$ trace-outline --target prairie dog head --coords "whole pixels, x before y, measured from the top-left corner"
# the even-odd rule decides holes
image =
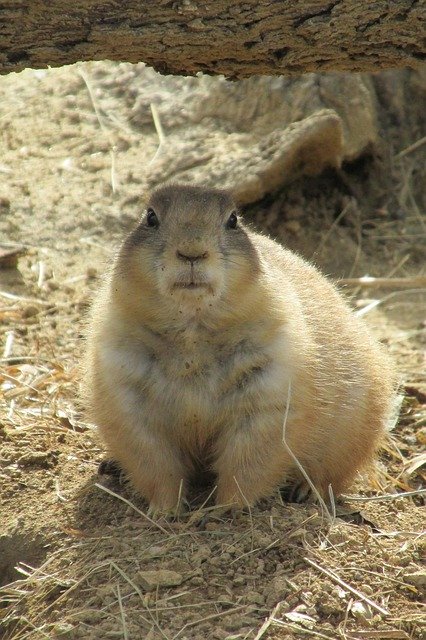
[[[239,217],[234,201],[226,191],[181,185],[171,185],[159,188],[153,192],[138,227],[129,235],[122,246],[119,262],[142,295],[148,296],[168,306],[171,311],[175,308],[188,313],[199,313],[224,301],[232,304],[232,297],[243,295],[242,291],[253,281],[259,269],[257,254]]]

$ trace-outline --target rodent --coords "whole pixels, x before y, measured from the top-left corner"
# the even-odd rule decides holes
[[[347,488],[360,468],[370,461],[380,442],[393,408],[396,382],[393,364],[380,344],[371,337],[361,320],[353,315],[340,293],[315,267],[271,239],[250,229],[243,221],[229,192],[188,185],[166,185],[154,191],[138,225],[124,240],[90,314],[85,363],[86,396],[91,420],[97,424],[109,451],[156,514],[174,512],[185,497],[189,480],[196,469],[210,469],[216,476],[216,504],[239,506],[252,505],[287,481],[296,484],[303,493],[306,482],[282,442],[284,417],[287,413],[286,442],[322,496],[327,496],[330,484],[335,496]]]

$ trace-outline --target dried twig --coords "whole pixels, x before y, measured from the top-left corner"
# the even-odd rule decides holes
[[[126,574],[122,568],[113,561],[111,561],[110,566],[115,569],[128,584],[132,587],[139,597],[143,603],[143,594],[139,588],[131,578]],[[148,608],[147,610],[153,622],[159,632],[165,640],[169,640],[168,636],[164,632],[158,622],[152,614],[152,613]],[[141,615],[141,617],[147,625],[152,624],[146,617]]]
[[[12,331],[7,331],[6,334],[6,339],[5,346],[3,352],[3,358],[9,358],[11,354],[13,349],[14,339],[14,332]]]
[[[354,595],[360,599],[364,601],[377,611],[383,615],[386,616],[390,615],[390,612],[373,601],[358,590],[351,586],[343,580],[332,571],[326,568],[321,566],[309,558],[305,557],[304,556],[303,560],[312,566],[329,577],[341,586],[346,589]]]
[[[326,634],[304,627],[295,624],[287,621],[282,621],[274,618],[270,621],[282,627],[291,629],[305,635],[310,635],[321,638],[325,640],[335,640],[335,636],[326,635]]]
[[[151,103],[150,105],[151,109],[152,117],[159,141],[159,144],[156,151],[149,164],[154,163],[157,158],[161,153],[165,145],[166,139],[157,108],[155,104]]]
[[[407,155],[413,151],[421,147],[422,145],[426,143],[426,136],[424,136],[424,137],[418,140],[414,143],[410,145],[396,155],[395,157],[399,159]]]
[[[274,608],[269,617],[263,623],[254,639],[255,640],[261,640],[272,623],[282,603],[278,603]]]
[[[426,293],[426,288],[418,289],[414,288],[414,289],[409,288],[407,289],[403,289],[399,291],[395,291],[383,297],[384,298],[374,300],[368,304],[364,307],[354,312],[356,316],[361,316],[365,315],[373,309],[379,305],[381,305],[387,302],[391,299],[400,295],[413,294],[422,294]]]
[[[122,601],[120,586],[121,585],[117,584],[117,597],[119,605],[120,615],[122,624],[123,634],[123,638],[124,640],[128,640],[129,637],[126,623],[125,614]]]
[[[98,488],[123,502],[129,506],[145,519],[160,530],[167,535],[170,533],[157,522],[152,519],[146,514],[142,511],[137,508],[131,501],[127,499],[108,488],[96,482],[94,486]]]
[[[111,139],[111,135],[104,118],[99,107],[87,75],[80,69],[79,74],[85,83],[97,120],[102,131],[107,138],[110,146],[110,156],[111,164],[110,168],[111,188],[114,194],[117,190],[117,184],[115,166],[115,153],[116,149],[113,144]]]
[[[331,234],[336,227],[345,216],[347,212],[351,210],[353,206],[353,200],[350,200],[342,210],[333,222],[321,240],[317,249],[313,255],[320,256]]]
[[[194,620],[189,622],[185,624],[175,636],[173,636],[173,640],[175,640],[187,629],[198,625],[204,622],[223,617],[232,614],[236,613],[248,608],[247,605],[242,605],[232,609],[228,609],[228,610],[206,616],[200,619]]]
[[[150,106],[153,120],[156,131],[159,139],[160,145],[164,143],[166,138],[164,132],[159,115],[156,105],[153,103],[151,103]]]
[[[237,486],[238,490],[244,501],[247,507],[249,514],[250,523],[251,535],[251,548],[253,551],[254,545],[254,528],[252,510],[249,502],[242,490],[240,486],[236,477],[234,476],[233,478]]]
[[[348,495],[342,494],[342,498],[349,501],[364,502],[379,501],[384,501],[395,500],[401,498],[405,498],[420,495],[426,494],[426,489],[420,489],[416,490],[403,492],[392,494],[384,494],[380,496],[358,496]]]
[[[347,635],[348,640],[360,640],[364,638],[374,640],[372,639],[381,640],[410,640],[410,636],[404,631],[394,629],[396,630],[384,630],[378,631],[360,630],[354,633],[350,631],[348,637]]]
[[[45,280],[46,270],[46,266],[44,262],[39,260],[38,265],[38,275],[37,286],[38,288],[42,288]]]
[[[411,288],[426,287],[426,276],[419,275],[421,276],[395,278],[383,277],[376,277],[364,276],[357,278],[343,278],[338,280],[338,284],[353,286],[360,286],[364,288]]]
[[[290,447],[286,439],[286,430],[291,400],[291,379],[289,379],[288,385],[286,409],[283,422],[282,433],[282,442],[287,452],[300,471],[324,511],[327,515],[328,519],[332,522],[333,518],[322,497],[299,460]]]
[[[51,307],[52,303],[37,298],[33,298],[21,296],[4,291],[0,291],[0,297],[11,300],[37,304]],[[64,304],[60,305],[54,306],[65,306]]]

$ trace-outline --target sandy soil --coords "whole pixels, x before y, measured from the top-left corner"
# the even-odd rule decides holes
[[[425,314],[424,268],[426,225],[422,212],[421,175],[424,155],[420,146],[396,162],[392,185],[379,172],[376,158],[366,158],[345,168],[344,174],[329,172],[316,179],[302,180],[245,212],[254,223],[321,265],[333,277],[382,276],[408,278],[401,288],[346,287],[358,312],[374,300],[380,303],[365,316],[374,330],[389,347],[403,376],[406,394],[400,419],[382,453],[376,472],[359,480],[352,493],[365,501],[347,499],[332,515],[323,514],[316,506],[288,504],[278,495],[232,520],[211,512],[207,521],[201,500],[190,515],[177,522],[149,521],[144,503],[126,486],[96,473],[104,451],[93,427],[85,422],[77,397],[85,313],[110,256],[123,234],[136,221],[144,203],[144,170],[159,146],[153,123],[133,125],[129,103],[123,98],[128,66],[99,63],[5,77],[0,81],[0,118],[2,125],[2,155],[0,159],[0,244],[10,249],[18,245],[24,248],[15,268],[0,268],[0,317],[3,342],[0,370],[0,597],[0,637],[11,640],[51,638],[198,639],[304,639],[425,638],[424,587],[424,512],[421,495],[372,500],[374,496],[420,490],[424,479],[426,433]],[[388,124],[392,158],[421,136]],[[377,195],[379,180],[393,195],[387,199]]]

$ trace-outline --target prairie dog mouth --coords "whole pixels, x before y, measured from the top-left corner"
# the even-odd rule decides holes
[[[189,282],[177,282],[173,284],[173,289],[190,289],[188,290],[195,289],[211,289],[211,287],[208,283],[202,282],[196,282],[193,281]]]

